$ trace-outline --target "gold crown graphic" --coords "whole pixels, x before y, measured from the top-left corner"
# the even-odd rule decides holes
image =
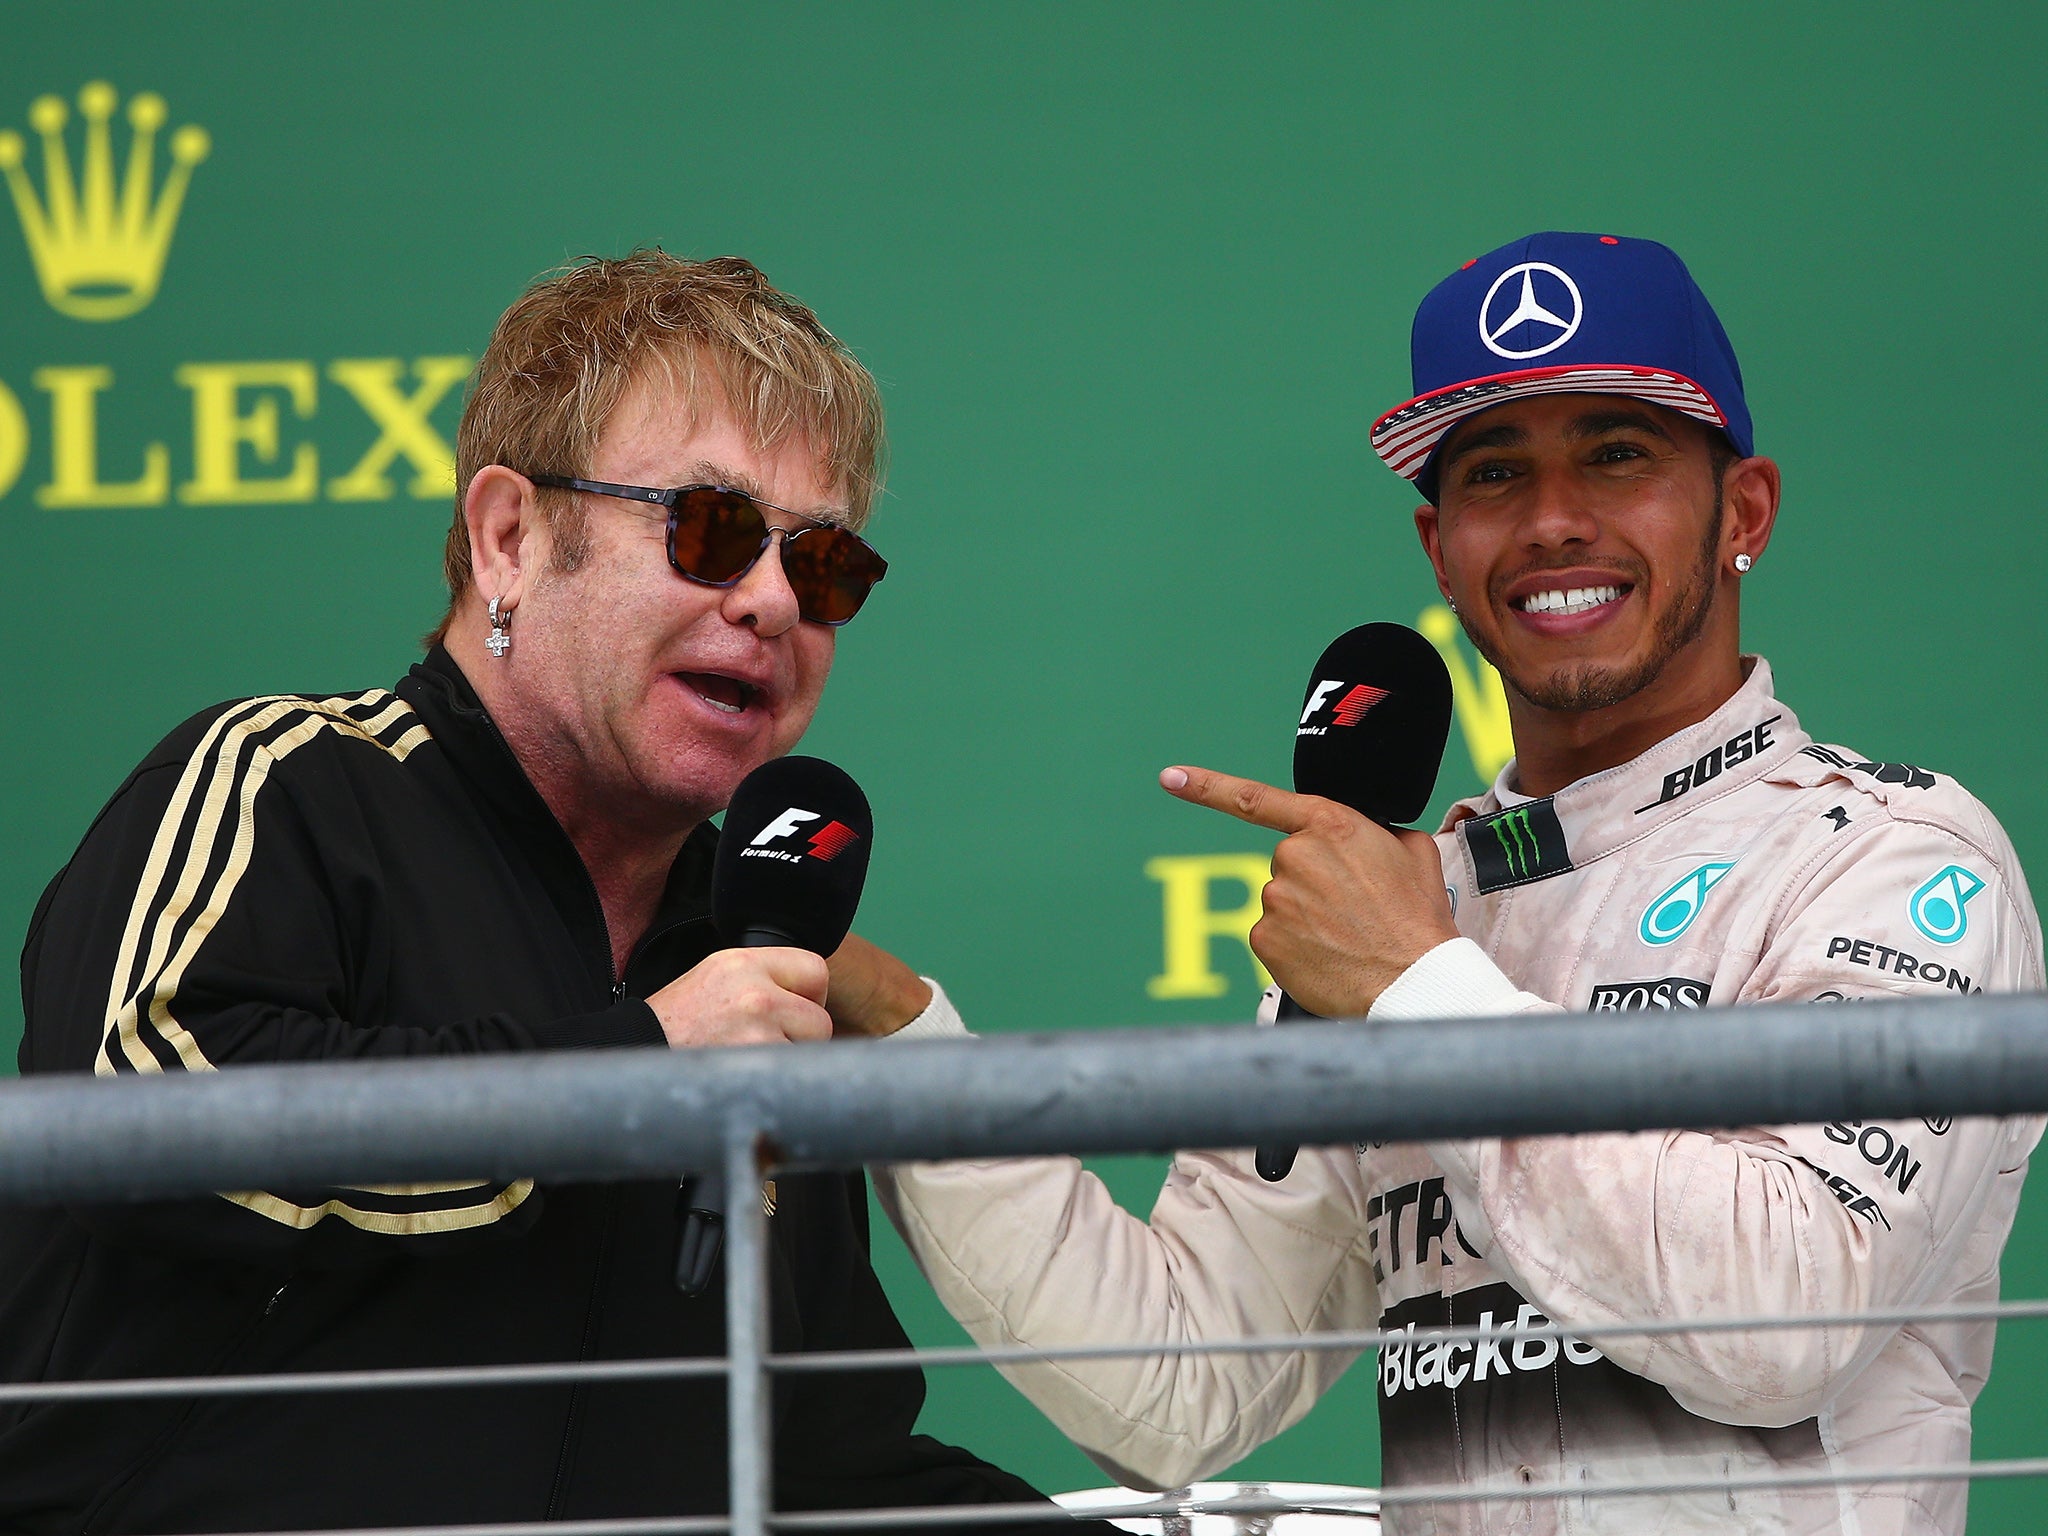
[[[74,180],[64,138],[68,110],[60,97],[45,94],[30,105],[29,123],[43,139],[45,202],[39,200],[25,168],[26,146],[20,133],[0,129],[0,168],[12,194],[44,296],[61,313],[83,320],[107,321],[135,314],[154,299],[192,170],[211,150],[210,136],[197,125],[182,126],[170,139],[171,166],[159,196],[151,203],[155,137],[167,118],[163,97],[146,91],[131,98],[127,114],[133,132],[124,185],[117,189],[110,123],[118,98],[114,87],[102,81],[82,87],[77,102],[86,127],[82,187]]]

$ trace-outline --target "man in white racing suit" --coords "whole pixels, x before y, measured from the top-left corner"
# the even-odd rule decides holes
[[[1417,1019],[1570,1009],[1642,1012],[1644,1028],[1681,1027],[1685,1011],[1733,1003],[1935,997],[2043,987],[2041,929],[2011,846],[1990,813],[1946,776],[1814,743],[1774,693],[1768,664],[1738,648],[1738,586],[1767,545],[1779,498],[1776,466],[1754,455],[1732,348],[1676,255],[1651,242],[1541,234],[1468,264],[1430,294],[1415,321],[1416,398],[1375,426],[1375,447],[1431,498],[1416,518],[1441,588],[1507,684],[1518,754],[1488,793],[1456,805],[1435,838],[1382,831],[1341,806],[1196,768],[1166,770],[1170,792],[1285,833],[1252,944],[1292,996],[1323,1016]],[[1990,1301],[2039,1120],[1926,1120],[1307,1149],[1283,1183],[1263,1183],[1246,1153],[1180,1155],[1147,1223],[1126,1213],[1070,1158],[904,1165],[882,1179],[883,1197],[931,1283],[984,1345],[1194,1341],[1385,1327],[1407,1336],[1378,1358],[1383,1480],[1388,1487],[1453,1484],[1495,1497],[1389,1507],[1393,1532],[1722,1531],[1960,1533],[1968,1485],[1952,1479],[1862,1484],[1854,1473],[1962,1463],[1994,1339],[1990,1322],[1521,1338],[1536,1326],[1823,1314]],[[1005,1372],[1065,1432],[1121,1480],[1169,1488],[1218,1472],[1299,1418],[1351,1360],[1339,1352],[1042,1361]],[[873,954],[843,962],[904,1039],[962,1032],[951,1004]],[[1642,1481],[1731,1485],[1645,1497],[1600,1497],[1600,1485]],[[1512,1331],[1476,1342],[1439,1336],[1473,1324]],[[1741,1486],[1780,1473],[1803,1486]]]

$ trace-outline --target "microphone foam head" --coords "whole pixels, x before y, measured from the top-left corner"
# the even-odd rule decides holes
[[[827,956],[839,947],[849,930],[861,895],[872,844],[872,816],[866,796],[847,773],[820,758],[793,755],[768,762],[750,773],[735,793],[724,818],[713,870],[712,916],[726,943],[761,942],[765,936]]]
[[[1445,663],[1433,645],[1416,631],[1395,623],[1371,623],[1352,629],[1328,645],[1311,676],[1297,729],[1294,759],[1295,790],[1338,801],[1383,824],[1407,824],[1421,817],[1432,794],[1448,737],[1453,704],[1452,687]]]

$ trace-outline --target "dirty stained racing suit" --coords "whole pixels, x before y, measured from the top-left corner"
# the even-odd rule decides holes
[[[1502,1498],[1389,1508],[1387,1529],[1402,1532],[1713,1530],[1885,1533],[1961,1531],[1967,1485],[1929,1482],[1622,1499],[1522,1497],[1525,1487],[1906,1467],[1967,1459],[1971,1404],[1990,1369],[1993,1325],[1972,1323],[1469,1342],[1435,1338],[1444,1328],[1825,1312],[1989,1300],[2039,1120],[1937,1119],[1306,1150],[1286,1182],[1263,1184],[1245,1153],[1180,1155],[1147,1225],[1119,1209],[1072,1159],[904,1165],[883,1178],[884,1198],[927,1274],[958,1317],[984,1344],[1191,1340],[1380,1327],[1411,1335],[1378,1361],[1384,1484],[1481,1486]],[[1772,692],[1768,664],[1751,658],[1746,683],[1717,713],[1626,764],[1533,801],[1500,787],[1454,808],[1438,838],[1460,934],[1414,964],[1373,1006],[1373,1018],[1430,1018],[1565,1009],[1640,1013],[1646,1030],[1711,1004],[1927,997],[2043,987],[2040,926],[2010,844],[1988,811],[1947,778],[1814,744]],[[1303,1415],[1350,1357],[1318,1353],[1071,1361],[1009,1368],[1013,1380],[1072,1438],[1123,1480],[1171,1487],[1220,1470]],[[912,1035],[960,1031],[941,994]]]

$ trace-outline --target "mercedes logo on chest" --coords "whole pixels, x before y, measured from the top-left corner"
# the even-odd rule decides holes
[[[1557,266],[1541,262],[1523,262],[1504,271],[1490,286],[1479,310],[1479,335],[1484,345],[1496,355],[1513,361],[1540,357],[1563,345],[1578,331],[1583,315],[1583,301],[1574,280]],[[1533,347],[1519,348],[1503,345],[1503,339],[1525,324],[1532,326]]]

